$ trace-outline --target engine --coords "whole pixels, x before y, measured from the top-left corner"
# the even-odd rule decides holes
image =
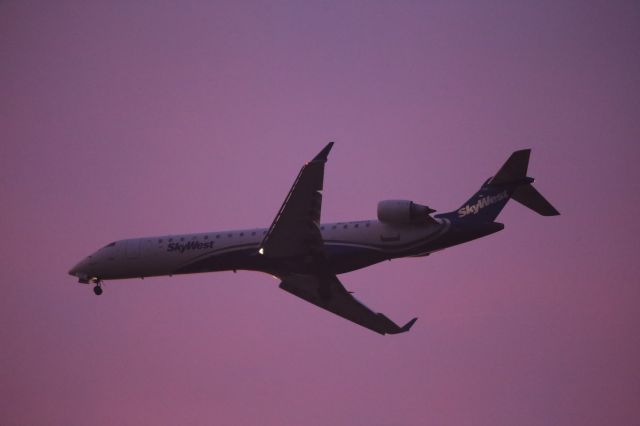
[[[385,200],[379,202],[377,208],[377,216],[379,221],[388,223],[401,224],[416,224],[433,222],[433,220],[429,215],[435,211],[427,206],[421,205],[408,200]]]

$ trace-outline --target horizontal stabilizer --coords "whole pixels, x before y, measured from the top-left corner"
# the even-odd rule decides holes
[[[555,216],[561,214],[530,184],[518,186],[512,195],[511,198],[529,208],[544,216]]]

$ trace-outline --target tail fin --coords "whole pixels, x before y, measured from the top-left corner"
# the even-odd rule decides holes
[[[530,149],[515,151],[493,177],[487,180],[477,193],[472,196],[464,205],[455,211],[435,216],[453,219],[461,219],[479,222],[493,222],[509,200],[511,198],[542,215],[548,216],[559,215],[557,210],[531,185],[534,179],[526,176],[530,154]]]
[[[492,178],[487,182],[491,185],[503,185],[522,181],[526,179],[526,177],[530,155],[530,149],[515,151]]]

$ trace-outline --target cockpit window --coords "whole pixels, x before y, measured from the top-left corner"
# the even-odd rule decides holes
[[[105,248],[112,247],[116,245],[116,242],[113,242],[105,246]]]

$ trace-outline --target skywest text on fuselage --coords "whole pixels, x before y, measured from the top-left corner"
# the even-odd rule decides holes
[[[204,242],[206,243],[200,242],[193,241],[185,243],[172,243],[168,244],[167,249],[168,252],[177,251],[183,253],[187,250],[212,249],[214,245],[214,241]]]

